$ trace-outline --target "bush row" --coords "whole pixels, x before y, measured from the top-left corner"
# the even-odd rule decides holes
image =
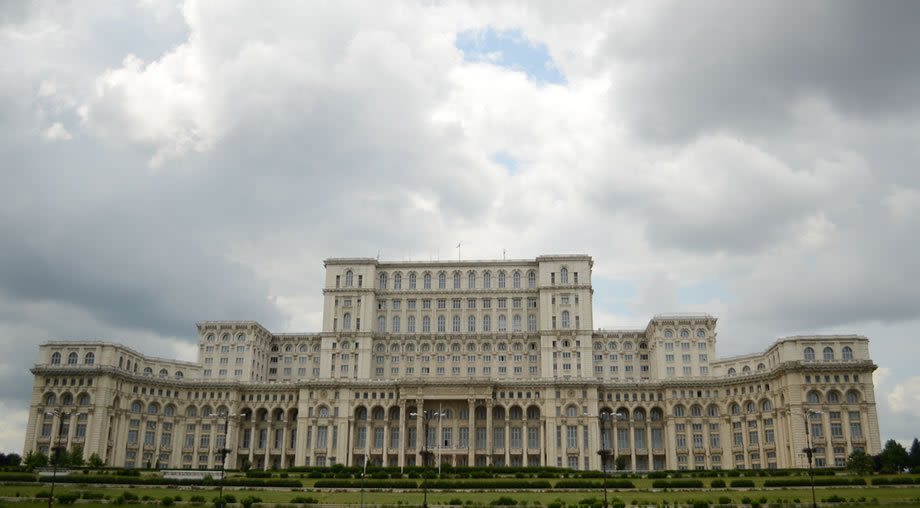
[[[603,486],[603,481],[597,481],[579,480],[560,480],[555,483],[555,488],[560,489],[568,488],[569,489],[577,489],[600,488]],[[607,487],[615,489],[631,489],[636,487],[630,480],[616,479],[607,479]]]
[[[814,486],[835,486],[866,485],[865,479],[861,478],[852,478],[838,477],[830,478],[825,477],[821,478],[814,478]],[[796,487],[811,486],[811,479],[807,478],[769,479],[764,481],[764,487]]]
[[[215,479],[194,480],[186,479],[168,479],[160,477],[134,477],[69,475],[57,477],[56,481],[60,483],[101,484],[142,485],[197,485],[214,486],[219,485],[220,481]],[[227,486],[252,487],[302,487],[302,483],[295,479],[265,479],[234,477],[227,477],[223,484]]]
[[[873,486],[874,485],[907,485],[920,484],[920,477],[915,477],[903,476],[901,477],[877,478],[873,478],[871,482]]]
[[[652,484],[652,488],[667,488],[671,489],[676,488],[702,488],[704,483],[700,480],[692,479],[677,479],[675,480],[654,480]]]
[[[29,473],[0,473],[0,482],[37,482],[37,475]]]

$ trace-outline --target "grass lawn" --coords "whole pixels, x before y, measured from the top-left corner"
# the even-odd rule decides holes
[[[722,490],[652,491],[644,490],[608,491],[612,503],[616,499],[629,504],[634,501],[645,504],[684,502],[693,499],[716,503],[721,496],[729,497],[733,503],[740,503],[743,496],[757,500],[765,497],[770,503],[782,500],[790,502],[797,498],[803,503],[810,502],[810,488],[769,489],[756,488],[748,490]],[[487,504],[501,497],[509,497],[531,505],[538,501],[544,506],[558,499],[572,506],[587,498],[604,498],[601,489],[563,492],[538,492],[528,491],[506,492],[450,492],[428,491],[429,504],[447,504],[450,500],[459,499],[464,503]],[[838,487],[816,488],[817,500],[835,495],[850,499],[876,500],[880,503],[911,503],[920,507],[920,486],[904,487]],[[226,488],[224,492],[232,494],[239,500],[248,496],[260,497],[264,503],[289,503],[294,497],[305,496],[317,498],[320,503],[337,504],[359,504],[360,491],[312,492],[300,492],[290,489]],[[186,502],[194,495],[202,495],[209,501],[217,495],[217,488],[173,487],[144,487],[140,488],[87,486],[82,488],[72,484],[57,484],[55,494],[80,491],[89,492],[102,492],[113,499],[127,490],[140,497],[147,496],[153,499],[179,495]],[[423,494],[420,489],[408,492],[376,491],[365,491],[365,502],[369,504],[386,504],[421,505]],[[48,485],[20,484],[16,485],[0,485],[0,497],[33,497],[37,492],[50,490]],[[22,508],[47,506],[42,502],[26,502],[13,505]],[[80,503],[77,508],[90,508],[109,505]]]

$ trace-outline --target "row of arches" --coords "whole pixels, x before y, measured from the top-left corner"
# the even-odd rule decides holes
[[[847,404],[857,404],[861,402],[862,398],[860,392],[854,389],[848,390],[844,396],[841,392],[835,389],[830,389],[825,394],[818,390],[814,389],[806,392],[806,402],[810,404],[815,404],[826,403],[833,404],[840,403],[845,400]]]
[[[48,392],[42,398],[46,406],[55,406],[59,405],[66,406],[76,405],[81,406],[87,406],[91,405],[91,396],[85,392],[79,393],[75,398],[73,394],[64,391],[58,398],[57,394]]]
[[[611,341],[606,344],[606,349],[612,351],[618,351],[621,347],[616,341]],[[633,350],[636,347],[632,341],[627,340],[622,343],[622,350],[627,351]],[[593,345],[594,350],[597,351],[604,350],[605,348],[604,344],[597,340]],[[642,341],[638,343],[638,349],[643,350],[648,350],[648,342]]]
[[[458,270],[451,273],[451,289],[462,289],[465,278],[466,289],[476,289],[479,283],[483,289],[492,289],[492,272],[487,270],[482,273],[481,278],[476,271],[469,270],[464,277],[464,273]],[[530,270],[525,273],[520,270],[513,270],[509,276],[505,270],[499,270],[496,276],[497,288],[502,289],[506,288],[510,278],[511,288],[520,289],[526,277],[526,284],[528,289],[535,289],[537,285],[537,276],[536,271]],[[448,274],[444,270],[436,273],[438,289],[448,289]],[[391,278],[387,272],[380,272],[378,276],[378,289],[388,289]],[[392,276],[392,289],[399,290],[403,289],[403,276],[401,272],[394,272]],[[419,275],[414,271],[408,273],[408,289],[418,289],[418,283]],[[432,273],[425,271],[421,276],[423,289],[432,289]],[[349,286],[349,272],[346,272],[346,286]]]
[[[823,348],[822,353],[822,359],[825,361],[835,361],[835,351],[832,347],[828,346]],[[816,361],[816,356],[815,349],[809,346],[804,349],[804,360],[809,361]],[[847,361],[853,360],[853,352],[852,348],[848,346],[844,346],[841,351],[842,360]]]
[[[94,365],[95,361],[95,356],[94,352],[86,352],[83,357],[83,365]],[[78,365],[79,360],[79,356],[77,352],[70,352],[67,356],[67,365]],[[51,356],[51,365],[61,365],[62,359],[62,354],[59,352],[54,352]]]
[[[518,405],[512,405],[506,409],[503,405],[497,405],[492,408],[492,420],[522,420],[526,414],[527,420],[538,420],[541,416],[540,406],[530,405],[525,407]],[[392,406],[387,410],[383,407],[378,405],[369,409],[365,406],[357,406],[354,411],[355,420],[362,421],[369,420],[398,420],[400,416],[400,406]],[[474,420],[487,420],[488,408],[483,405],[479,405],[474,408]],[[452,408],[443,408],[440,418],[444,420],[451,420],[455,418],[467,418],[458,415]],[[408,406],[406,415],[408,419],[415,419],[416,406]],[[317,411],[321,411],[325,406],[321,405]]]
[[[291,353],[295,352],[295,349],[300,353],[306,353],[311,352],[316,353],[320,352],[321,347],[318,342],[311,345],[303,344],[296,348],[293,344],[287,344],[282,347],[276,344],[271,346],[271,352],[275,353],[283,351],[287,353]]]
[[[224,333],[221,337],[221,341],[225,343],[229,343],[232,339],[230,333]],[[246,334],[241,332],[237,334],[236,338],[238,342],[246,342]],[[211,333],[206,336],[206,342],[212,343],[216,341],[216,334]]]

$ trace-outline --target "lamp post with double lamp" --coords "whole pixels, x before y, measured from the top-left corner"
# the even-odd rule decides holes
[[[48,499],[48,508],[52,508],[53,504],[55,483],[59,456],[62,451],[61,440],[63,436],[63,424],[66,417],[68,419],[72,416],[78,414],[73,412],[60,409],[54,409],[45,413],[45,416],[58,417],[57,444],[52,447],[52,475],[49,498]]]
[[[230,443],[229,419],[238,415],[227,412],[223,412],[219,413],[213,413],[208,415],[209,418],[223,419],[224,427],[224,440],[223,447],[217,449],[216,451],[220,456],[220,477],[219,490],[220,508],[224,508],[225,502],[223,495],[225,472],[225,464],[227,456],[231,450],[229,447]]]
[[[428,443],[429,427],[430,421],[434,418],[440,418],[445,414],[438,411],[428,410],[424,410],[420,413],[416,412],[410,412],[409,415],[416,418],[421,417],[423,421],[423,448],[420,453],[423,461],[423,501],[422,508],[427,508],[427,466],[429,457],[433,454],[428,448]]]
[[[607,464],[612,454],[612,450],[608,446],[607,440],[604,439],[604,431],[607,430],[607,435],[612,442],[613,437],[611,430],[615,422],[626,418],[625,414],[602,409],[598,414],[600,430],[600,441],[601,447],[597,453],[601,456],[603,476],[604,508],[608,508],[607,480],[608,476],[608,471]]]
[[[811,441],[811,435],[809,430],[811,415],[819,415],[823,413],[810,409],[805,409],[803,413],[806,439],[806,446],[803,450],[807,457],[809,472],[811,486],[812,502],[813,508],[817,508],[815,492],[814,478],[814,474],[812,466],[813,460],[813,455],[815,451]]]

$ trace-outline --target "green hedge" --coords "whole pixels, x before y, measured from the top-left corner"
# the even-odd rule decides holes
[[[652,487],[655,488],[703,488],[703,483],[701,480],[689,479],[677,479],[675,480],[657,480],[653,481]]]
[[[28,473],[0,473],[0,482],[37,482],[37,475]]]
[[[434,489],[547,489],[551,488],[550,482],[546,480],[534,480],[512,479],[503,480],[481,479],[475,480],[436,480],[428,482],[428,487]]]
[[[160,477],[136,477],[114,476],[69,475],[56,477],[56,481],[60,483],[99,484],[140,485],[189,485],[194,486],[198,485],[211,486],[219,485],[221,481],[214,479],[197,480],[181,479],[168,479]],[[250,487],[303,487],[302,483],[295,479],[282,479],[268,478],[264,479],[235,477],[227,477],[223,484],[227,486]]]
[[[744,479],[739,479],[737,480],[732,480],[730,483],[730,487],[735,488],[755,488],[754,480]]]
[[[382,480],[370,479],[364,481],[364,488],[381,488],[404,489],[414,489],[418,487],[417,481],[412,480]],[[361,488],[362,484],[362,480],[336,479],[325,479],[314,482],[314,488]]]
[[[560,480],[556,482],[554,488],[559,489],[599,489],[603,487],[603,481],[586,480],[572,479],[570,480]],[[615,489],[631,489],[636,487],[630,480],[614,479],[609,479],[607,482],[607,487]]]
[[[905,485],[920,484],[920,477],[908,477],[903,477],[875,478],[871,480],[871,485]]]
[[[824,477],[814,478],[814,486],[839,486],[866,485],[865,479],[861,478]],[[802,478],[774,479],[765,480],[764,487],[798,487],[809,486],[812,484],[809,478],[806,477]]]
[[[726,483],[724,480],[720,479],[715,479],[710,482],[710,487],[713,488],[724,488],[726,487]]]

